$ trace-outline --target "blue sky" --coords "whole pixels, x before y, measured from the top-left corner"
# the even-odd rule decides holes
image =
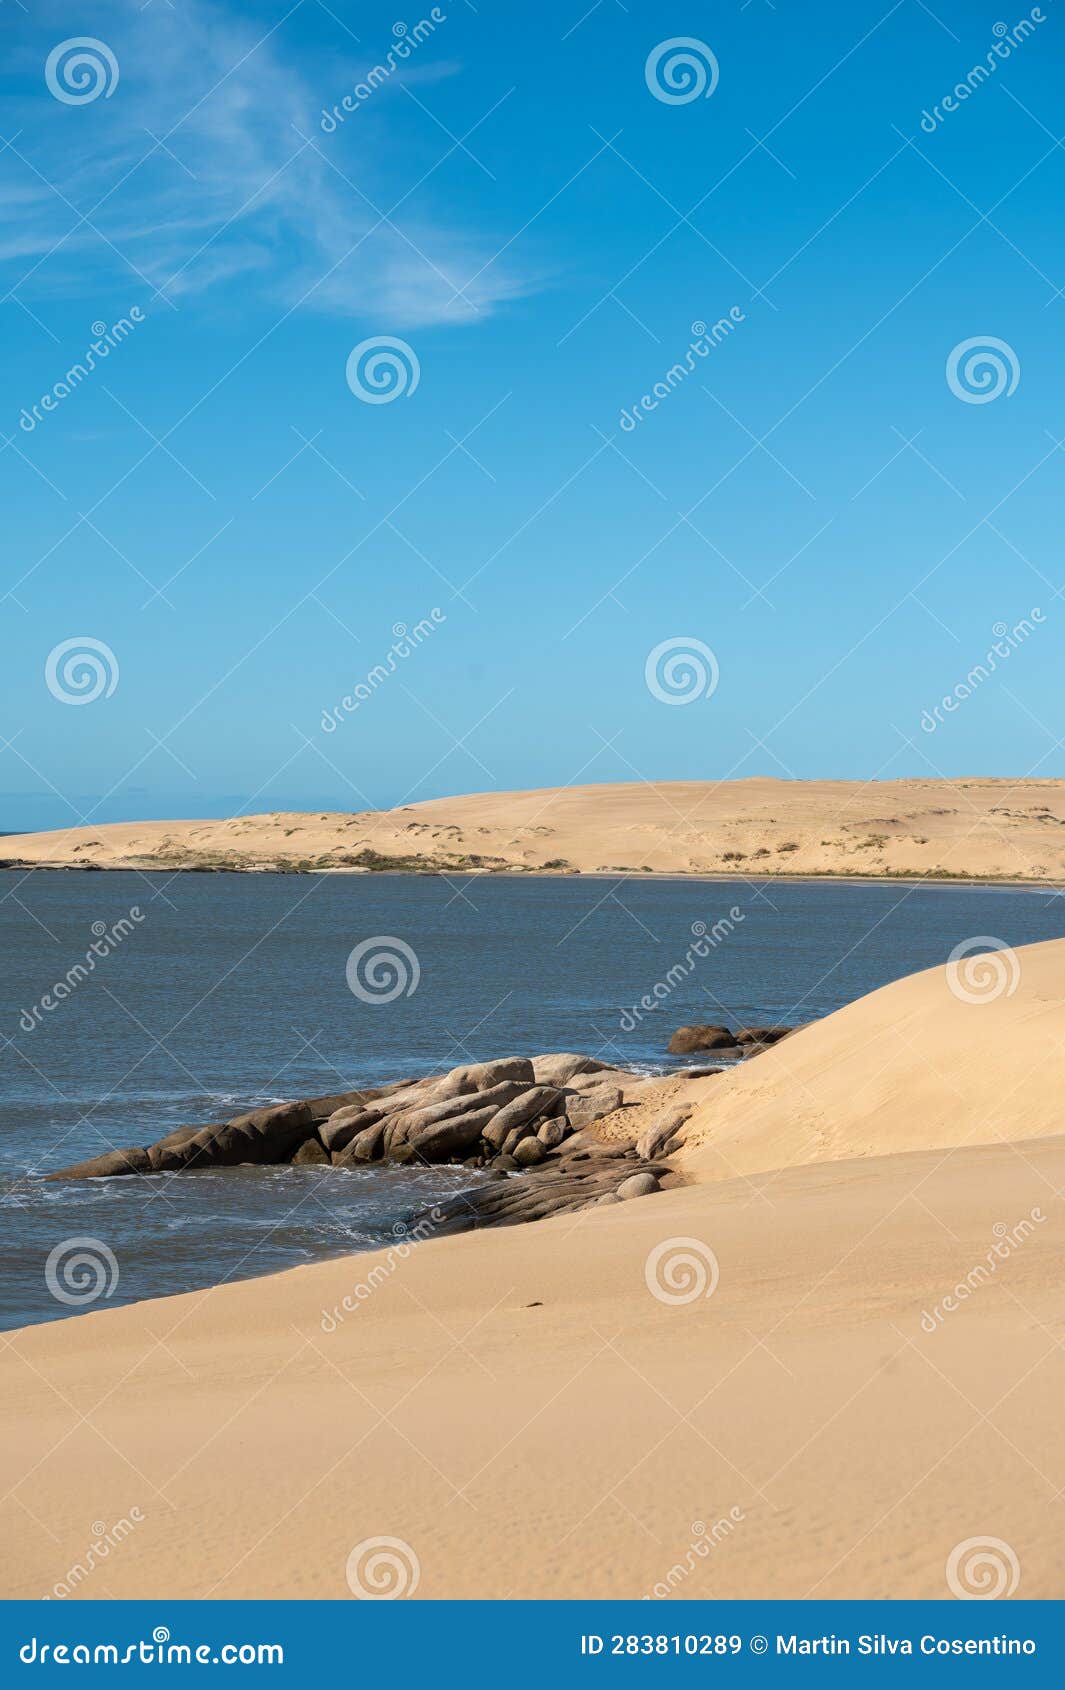
[[[5,331],[0,827],[286,808],[363,808],[470,790],[632,779],[1065,773],[1055,707],[1060,663],[1061,378],[1065,317],[1064,151],[1055,139],[1064,50],[1055,1],[964,101],[941,101],[1029,13],[949,0],[800,4],[457,0],[430,6],[115,3],[21,7],[4,6],[1,286]],[[674,709],[646,683],[647,654],[673,639],[714,652],[714,693]],[[419,371],[408,393],[371,405],[345,379],[353,347],[384,336],[406,343]],[[86,638],[105,648],[102,696],[73,707],[45,677],[55,647]],[[994,339],[1009,392],[976,404],[947,382],[953,348]],[[695,39],[710,97],[659,99],[647,62],[677,38]],[[1038,609],[1043,619],[932,733],[921,719],[983,660],[996,635]],[[104,46],[97,97],[46,78],[46,60],[76,30]],[[730,314],[732,327],[632,428],[620,418],[687,356],[697,326]],[[321,721],[435,608],[434,630],[326,734]],[[106,358],[42,410],[104,324],[132,323]]]

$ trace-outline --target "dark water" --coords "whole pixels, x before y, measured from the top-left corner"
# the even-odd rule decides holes
[[[150,1142],[178,1124],[219,1120],[266,1101],[343,1089],[505,1054],[577,1049],[651,1071],[677,1065],[664,1054],[672,1030],[692,1020],[806,1022],[906,973],[942,962],[956,943],[983,934],[1012,945],[1065,935],[1065,899],[1040,892],[886,885],[774,884],[558,879],[82,873],[0,873],[0,1221],[0,1325],[59,1318],[86,1306],[57,1299],[46,1285],[45,1264],[55,1246],[82,1235],[105,1242],[120,1267],[112,1303],[186,1290],[383,1243],[417,1210],[479,1177],[466,1171],[244,1169],[167,1178],[47,1185],[40,1173],[117,1145]],[[419,973],[415,990],[385,999],[397,976],[385,966],[355,976],[365,996],[353,994],[345,974],[353,947],[377,937],[410,947]],[[45,1008],[42,999],[79,962],[87,974]],[[692,953],[693,934],[723,922],[705,959]],[[93,937],[103,953],[85,967]]]

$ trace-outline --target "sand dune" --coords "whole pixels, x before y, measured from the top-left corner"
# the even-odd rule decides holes
[[[422,1596],[945,1597],[964,1585],[975,1542],[990,1539],[1003,1589],[1034,1598],[1061,1594],[1060,1492],[1065,1476],[1058,1407],[1065,1384],[1065,1143],[1059,1111],[1065,1031],[1065,941],[1019,950],[1016,986],[961,1004],[937,970],[879,991],[728,1076],[705,1079],[684,1162],[695,1183],[645,1199],[536,1225],[424,1243],[405,1260],[367,1255],[13,1333],[2,1355],[3,1594],[40,1596],[83,1560],[97,1523],[143,1517],[75,1591],[85,1596],[348,1596],[347,1558],[366,1539],[397,1538]],[[359,1285],[371,1288],[349,1313],[340,1307]]]
[[[712,1090],[689,1126],[684,1162],[697,1178],[719,1178],[812,1162],[1036,1138],[1065,1132],[1062,1098],[1065,1094],[1065,942],[1053,941],[1012,950],[977,953],[891,984],[792,1035],[728,1077],[721,1091]]]
[[[1065,780],[916,780],[863,782],[753,780],[602,785],[446,798],[382,812],[319,814],[279,813],[214,821],[127,823],[15,836],[3,842],[3,858],[19,863],[111,867],[286,867],[303,869],[405,867],[692,874],[980,877],[1055,881],[1065,874]]]

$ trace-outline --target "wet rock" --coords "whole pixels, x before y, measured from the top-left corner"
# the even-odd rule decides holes
[[[378,1108],[356,1104],[342,1107],[318,1125],[323,1145],[333,1154],[343,1151],[363,1130],[383,1120],[382,1111]]]
[[[387,1122],[386,1117],[365,1127],[340,1150],[331,1151],[334,1165],[348,1165],[371,1162],[381,1154]],[[324,1138],[324,1127],[318,1130]]]
[[[797,1029],[789,1026],[776,1025],[759,1027],[743,1027],[735,1034],[735,1042],[742,1046],[754,1043],[761,1045],[768,1045],[779,1041]]]
[[[696,1024],[680,1028],[673,1035],[667,1048],[670,1054],[683,1055],[697,1050],[710,1049],[723,1049],[736,1043],[736,1039],[726,1026],[715,1024]]]
[[[139,1147],[129,1147],[107,1152],[99,1156],[57,1171],[46,1176],[49,1181],[71,1179],[115,1177],[153,1172],[147,1151]]]
[[[316,1136],[306,1139],[299,1147],[292,1158],[292,1165],[328,1165],[330,1161],[330,1156]]]

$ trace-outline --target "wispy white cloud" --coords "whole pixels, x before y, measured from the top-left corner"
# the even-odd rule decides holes
[[[180,8],[115,0],[93,7],[93,27],[119,60],[120,76],[113,97],[75,108],[50,97],[42,70],[48,49],[70,32],[70,6],[47,0],[25,27],[19,57],[27,92],[16,102],[18,134],[0,157],[0,207],[8,228],[0,243],[3,285],[27,300],[46,292],[81,293],[94,276],[133,279],[179,303],[240,279],[290,305],[381,320],[393,326],[472,320],[535,288],[538,279],[506,262],[487,263],[499,241],[442,213],[436,165],[452,147],[445,173],[464,157],[443,132],[423,121],[402,87],[462,74],[454,60],[431,57],[437,42],[422,44],[423,61],[404,66],[334,134],[324,134],[317,121],[376,61],[371,45],[359,46],[338,27],[335,47],[320,59],[296,44],[308,33],[282,11],[272,31],[205,0],[184,0]],[[398,170],[396,135],[414,120],[421,134]]]

